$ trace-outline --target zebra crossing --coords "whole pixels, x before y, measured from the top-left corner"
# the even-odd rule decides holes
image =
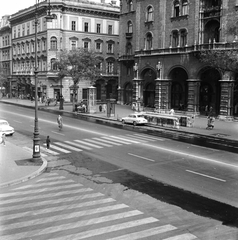
[[[44,157],[51,155],[68,154],[74,152],[80,152],[85,150],[88,151],[95,149],[111,148],[112,147],[126,145],[136,144],[150,142],[160,141],[164,141],[164,139],[152,136],[150,136],[142,134],[125,134],[127,135],[107,136],[97,137],[81,139],[76,139],[72,141],[53,142],[50,146],[50,149],[46,149],[45,144],[41,147],[41,155]],[[32,149],[25,147],[26,150],[32,151]]]
[[[47,240],[89,239],[92,240],[134,240],[138,239],[189,240],[197,239],[195,235],[178,228],[168,223],[162,223],[162,220],[147,215],[140,211],[103,194],[92,189],[84,186],[56,173],[44,173],[40,179],[31,185],[28,184],[21,187],[17,187],[5,193],[0,193],[0,240],[18,240],[22,239]]]

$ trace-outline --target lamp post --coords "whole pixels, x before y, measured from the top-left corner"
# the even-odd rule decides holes
[[[38,16],[39,0],[36,0],[35,7],[35,23],[34,21],[35,27],[35,64],[34,68],[35,84],[35,117],[34,124],[33,143],[33,160],[39,160],[41,159],[40,148],[39,128],[38,125],[38,80],[37,76],[39,71],[38,72],[37,45],[37,32],[38,20]],[[52,20],[52,17],[50,13],[50,0],[49,0],[49,4],[47,13],[46,20],[48,21]]]
[[[62,91],[63,86],[62,83],[62,79],[63,79],[61,75],[60,77],[60,100],[59,98],[60,101],[59,110],[63,110],[64,109],[63,106],[64,98],[63,100]],[[60,72],[62,68],[60,66],[59,68]]]

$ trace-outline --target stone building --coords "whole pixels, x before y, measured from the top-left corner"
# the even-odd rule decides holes
[[[0,22],[0,76],[1,86],[0,84],[1,92],[0,90],[1,94],[10,93],[10,79],[12,62],[11,47],[11,29],[9,19],[10,16],[6,15],[7,16],[3,16]]]
[[[39,97],[44,96],[51,98],[59,98],[61,91],[63,96],[66,101],[72,101],[73,92],[72,81],[68,76],[61,81],[58,76],[58,70],[55,66],[55,62],[59,53],[63,49],[73,49],[79,47],[87,48],[96,51],[102,62],[101,67],[103,72],[100,78],[96,81],[95,85],[97,88],[97,99],[104,101],[108,96],[117,98],[118,76],[119,24],[119,7],[114,2],[106,3],[103,1],[97,3],[85,0],[44,0],[35,5],[19,11],[11,16],[10,21],[12,33],[12,75],[11,80],[13,88],[17,88],[17,94],[24,96],[34,95],[35,83],[35,47],[37,50],[37,61],[38,93]],[[83,81],[79,83],[76,96],[78,101],[86,98],[87,90],[89,83]],[[51,21],[47,21],[46,17],[50,10]],[[37,18],[37,25],[34,23]]]
[[[119,58],[120,66],[119,93],[119,101],[124,104],[133,104],[160,109],[172,109],[196,113],[204,114],[206,110],[210,108],[216,115],[231,116],[238,115],[238,80],[237,75],[230,72],[223,73],[216,69],[199,61],[198,54],[202,49],[229,49],[235,47],[234,41],[236,40],[234,36],[227,33],[228,26],[237,21],[238,0],[143,0],[121,0],[120,31],[120,54]]]

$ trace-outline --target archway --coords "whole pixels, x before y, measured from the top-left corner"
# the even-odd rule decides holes
[[[176,68],[174,68],[169,75],[170,79],[172,80],[171,87],[171,108],[178,110],[185,110],[187,109],[187,105],[188,87],[187,83],[188,75],[186,71],[182,68],[178,67]]]
[[[132,103],[133,87],[131,83],[127,83],[125,86],[124,93],[124,104],[128,104]]]
[[[145,86],[144,93],[144,103],[145,107],[149,107],[153,108],[155,104],[155,86],[154,82],[150,82]]]
[[[219,74],[218,70],[211,68],[207,68],[209,69],[204,69],[204,71],[202,72],[200,77],[201,81],[199,96],[199,109],[202,115],[203,113],[204,115],[207,105],[208,111],[212,106],[212,110],[214,114],[219,114],[220,108],[220,97],[221,93],[219,80],[221,79],[220,72]]]

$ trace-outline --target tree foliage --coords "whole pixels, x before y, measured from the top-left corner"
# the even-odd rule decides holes
[[[58,59],[55,64],[56,64],[59,70],[58,74],[59,78],[64,78],[65,76],[69,76],[73,79],[74,85],[77,85],[79,81],[84,80],[88,80],[92,84],[94,83],[96,79],[100,74],[100,69],[97,67],[100,61],[97,57],[95,52],[82,48],[78,48],[73,50],[68,50],[66,49],[60,52]]]
[[[234,72],[238,72],[238,49],[216,50],[218,49],[214,50],[205,50],[200,52],[199,57],[202,62],[207,64],[219,70],[224,73],[224,72],[229,71]]]

